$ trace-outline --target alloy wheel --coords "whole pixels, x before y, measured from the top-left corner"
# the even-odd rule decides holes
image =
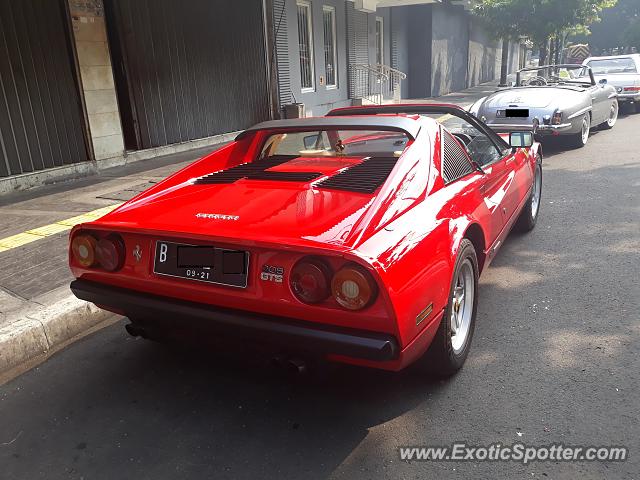
[[[475,292],[475,279],[473,267],[471,261],[467,258],[462,264],[459,270],[455,283],[451,300],[451,315],[450,319],[451,335],[451,345],[455,353],[458,354],[464,349],[470,329],[473,312],[473,308]]]
[[[536,166],[534,177],[534,182],[532,195],[531,200],[531,216],[534,221],[537,216],[539,210],[541,194],[542,184],[542,173],[540,167]]]

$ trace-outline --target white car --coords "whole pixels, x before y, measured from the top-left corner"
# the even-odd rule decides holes
[[[618,94],[618,101],[621,106],[624,104],[635,108],[636,113],[640,113],[640,54],[632,54],[611,56],[591,57],[587,58],[583,64],[590,67],[594,75],[598,81],[606,80],[608,84],[614,86]]]

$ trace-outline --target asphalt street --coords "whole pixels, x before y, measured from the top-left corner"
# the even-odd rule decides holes
[[[541,479],[640,479],[640,355],[640,292],[637,269],[640,246],[640,154],[638,148],[640,115],[623,117],[611,132],[594,132],[586,149],[565,151],[558,143],[545,144],[543,200],[538,225],[529,235],[512,234],[481,279],[478,322],[471,352],[463,371],[447,382],[408,373],[394,374],[341,366],[303,379],[287,378],[261,359],[247,359],[245,355],[168,347],[129,337],[122,328],[125,320],[83,339],[0,388],[0,477],[7,480],[47,478],[126,479],[213,478],[346,479],[379,478],[464,479],[514,478]],[[460,441],[476,445],[523,443],[533,445],[629,446],[630,458],[625,462],[537,462],[527,465],[511,462],[401,462],[397,447],[447,445]]]

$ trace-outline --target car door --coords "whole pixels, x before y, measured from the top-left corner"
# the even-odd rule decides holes
[[[491,214],[491,243],[493,244],[500,235],[517,207],[518,200],[516,172],[518,164],[518,158],[513,154],[505,155],[505,151],[498,148],[492,140],[483,131],[478,131],[471,142],[467,146],[468,153],[473,161],[482,169],[484,174],[479,184],[480,192],[483,198],[484,204]]]
[[[589,92],[591,96],[592,104],[592,126],[598,125],[604,122],[607,118],[609,113],[610,99],[609,100],[610,90],[605,83],[600,83],[589,88]]]

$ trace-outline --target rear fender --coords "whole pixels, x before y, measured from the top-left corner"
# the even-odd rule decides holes
[[[453,272],[462,241],[466,238],[473,243],[478,261],[479,274],[483,270],[486,258],[487,239],[484,231],[480,225],[467,215],[451,221],[452,240],[450,252],[450,259],[451,271]]]

